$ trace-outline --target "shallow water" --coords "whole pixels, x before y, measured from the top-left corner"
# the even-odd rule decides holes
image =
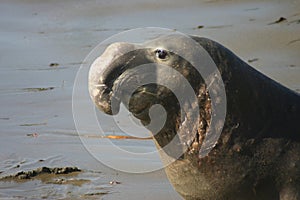
[[[249,64],[294,90],[300,90],[300,59],[299,55],[300,49],[299,35],[300,5],[297,1],[197,1],[193,0],[187,1],[141,2],[136,0],[120,1],[61,1],[7,0],[1,2],[0,11],[0,125],[0,176],[14,173],[20,170],[28,170],[43,166],[77,166],[85,171],[77,177],[91,181],[80,186],[48,184],[36,179],[25,182],[0,182],[0,199],[39,199],[43,198],[54,199],[72,198],[135,199],[181,199],[171,186],[162,170],[141,174],[129,174],[110,169],[94,158],[85,148],[77,133],[72,114],[72,91],[76,74],[85,57],[97,44],[113,34],[133,28],[153,26],[175,29],[184,33],[204,36],[218,41],[232,50],[244,60],[259,59]],[[137,171],[146,166],[161,166],[158,155],[145,159],[133,159],[110,153],[110,147],[100,139],[87,138],[88,142],[95,143],[95,149],[103,158]],[[156,150],[152,141],[138,141],[118,140],[113,143],[131,151],[146,152]],[[118,134],[119,130],[111,124],[111,120],[101,119],[105,133]],[[279,24],[267,25],[283,16],[289,20]],[[83,131],[87,134],[95,134],[93,127]],[[122,184],[112,185],[108,183],[114,179]],[[58,62],[58,66],[49,66]]]

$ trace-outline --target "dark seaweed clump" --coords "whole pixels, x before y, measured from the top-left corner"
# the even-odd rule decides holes
[[[43,174],[52,174],[56,175],[63,174],[67,174],[75,172],[81,172],[81,170],[79,168],[75,167],[61,167],[63,168],[57,167],[52,168],[46,167],[41,167],[34,170],[27,171],[23,171],[17,172],[18,173],[12,175],[6,176],[0,179],[0,180],[15,179],[29,179],[36,176]]]

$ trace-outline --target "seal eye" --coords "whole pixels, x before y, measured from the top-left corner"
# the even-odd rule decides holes
[[[159,49],[155,50],[156,57],[160,59],[166,59],[168,55],[167,51],[163,49]]]

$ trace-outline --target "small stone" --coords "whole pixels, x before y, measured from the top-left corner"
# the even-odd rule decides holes
[[[59,63],[51,63],[50,62],[49,67],[55,67],[59,66]]]
[[[288,20],[286,18],[282,17],[281,17],[276,21],[273,23],[278,23]]]
[[[277,24],[288,20],[284,17],[280,17],[279,19],[273,22],[268,24],[268,25]]]

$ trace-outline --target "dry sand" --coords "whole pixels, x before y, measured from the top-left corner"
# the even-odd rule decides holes
[[[23,182],[0,182],[0,199],[39,199],[43,198],[54,199],[74,199],[78,198],[93,199],[103,198],[108,200],[119,199],[181,199],[171,186],[162,170],[144,174],[129,174],[116,171],[105,166],[93,158],[83,146],[77,135],[72,116],[72,92],[74,79],[81,62],[96,45],[108,37],[121,31],[134,28],[154,26],[175,29],[181,32],[211,38],[226,46],[255,68],[294,90],[300,91],[300,2],[296,0],[267,0],[263,1],[229,0],[219,0],[157,1],[119,0],[114,2],[106,0],[71,1],[3,0],[0,5],[0,83],[0,135],[0,176],[9,175],[21,170],[30,170],[43,166],[52,167],[75,166],[85,170],[76,178],[90,181],[80,186],[69,184],[49,184],[36,179]],[[153,143],[136,141],[129,144],[133,149],[154,148]],[[158,157],[152,160],[134,161],[135,168],[150,164],[160,165]],[[113,155],[106,155],[122,165],[132,161]],[[279,23],[273,23],[282,17],[287,19]],[[111,131],[109,122],[103,130]],[[109,184],[115,180],[122,184]]]

